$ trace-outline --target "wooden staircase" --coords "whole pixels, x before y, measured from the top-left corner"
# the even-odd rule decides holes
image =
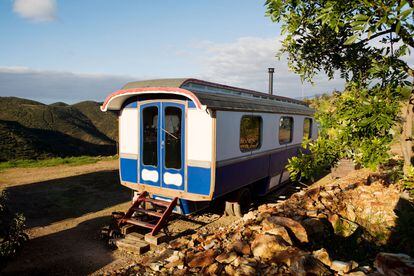
[[[121,227],[130,224],[146,228],[151,230],[150,234],[154,236],[157,235],[160,230],[165,227],[171,214],[173,210],[177,204],[179,198],[175,197],[171,202],[168,201],[158,200],[150,198],[148,192],[143,191],[139,196],[133,203],[129,209],[118,221],[118,227]],[[149,209],[145,208],[146,203],[150,203],[153,208]]]

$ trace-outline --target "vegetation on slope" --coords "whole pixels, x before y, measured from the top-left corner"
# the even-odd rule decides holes
[[[112,113],[104,113],[99,110],[99,103],[93,102],[84,102],[73,105],[67,105],[60,103],[48,105],[33,101],[12,97],[0,97],[0,105],[4,108],[0,108],[0,149],[2,153],[0,161],[5,161],[21,159],[42,159],[46,158],[88,155],[112,155],[116,153],[117,127],[117,116]]]

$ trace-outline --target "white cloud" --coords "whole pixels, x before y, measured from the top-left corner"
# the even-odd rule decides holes
[[[335,89],[339,90],[343,89],[344,83],[342,79],[335,79],[330,81],[324,76],[320,76],[315,79],[316,85],[311,85],[307,83],[303,84],[298,75],[289,70],[286,58],[283,57],[279,60],[276,55],[281,46],[281,37],[271,38],[249,37],[244,37],[229,43],[219,43],[207,42],[199,43],[196,47],[201,49],[203,58],[199,59],[202,69],[198,77],[225,84],[267,92],[268,82],[267,67],[275,67],[275,75],[274,90],[276,94],[296,98],[301,96],[303,91],[304,96],[309,96],[326,92],[330,92]]]
[[[73,103],[85,100],[90,100],[103,101],[108,94],[119,89],[127,82],[136,80],[137,78],[129,76],[102,74],[92,74],[78,73],[59,71],[53,71],[37,70],[26,67],[0,67],[0,96],[12,96],[32,99],[46,103],[50,103],[59,101],[63,101],[69,103]]]
[[[13,11],[22,17],[30,20],[39,22],[46,21],[53,21],[56,17],[56,10],[57,6],[56,4],[56,0],[14,0]]]

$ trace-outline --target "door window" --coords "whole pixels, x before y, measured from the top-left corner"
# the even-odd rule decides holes
[[[165,137],[165,167],[172,169],[181,169],[182,165],[181,147],[182,143],[181,130],[182,113],[181,109],[177,107],[170,106],[165,108],[165,124],[164,122],[165,129],[163,129]]]
[[[158,164],[158,145],[157,141],[158,133],[158,108],[155,106],[151,106],[143,109],[142,115],[143,117],[143,154],[142,161],[144,165],[157,166]]]

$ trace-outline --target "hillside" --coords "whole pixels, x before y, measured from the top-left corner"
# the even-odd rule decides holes
[[[80,103],[73,105],[67,105],[63,103],[58,103],[47,105],[34,101],[13,97],[0,97],[0,150],[1,154],[0,161],[19,159],[28,159],[58,156],[99,155],[108,155],[116,153],[117,127],[117,116],[112,113],[104,113],[99,110],[99,103],[90,101]]]

